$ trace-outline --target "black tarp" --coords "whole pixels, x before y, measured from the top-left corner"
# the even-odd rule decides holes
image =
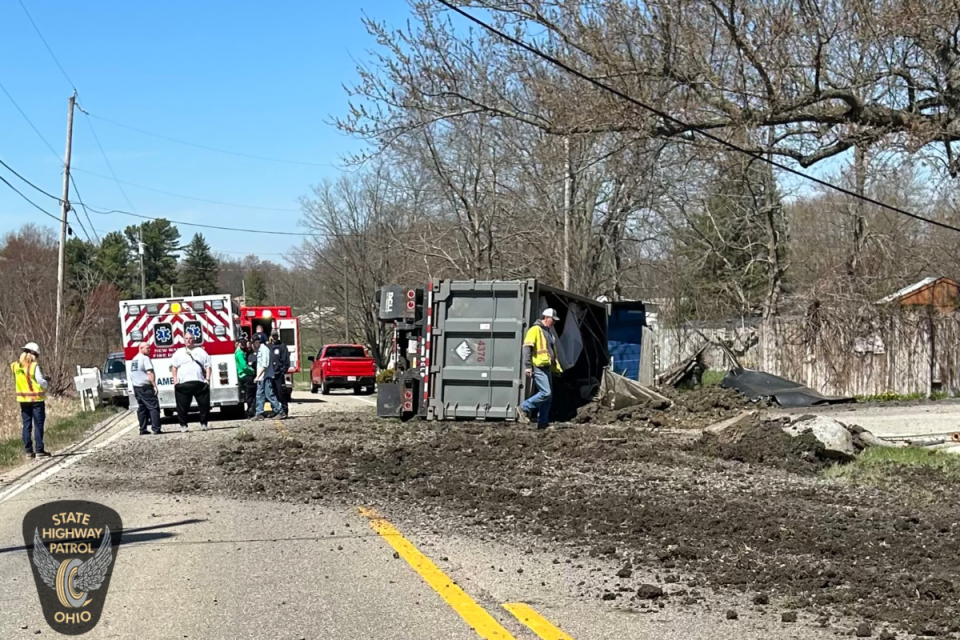
[[[771,398],[784,408],[805,407],[809,406],[855,402],[854,397],[834,397],[826,396],[810,388],[778,376],[741,367],[737,367],[728,372],[721,382],[722,387],[736,389],[752,400]]]

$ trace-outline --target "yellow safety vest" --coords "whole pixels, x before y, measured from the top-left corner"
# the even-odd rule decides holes
[[[25,369],[19,361],[11,363],[11,367],[15,377],[16,387],[16,394],[18,402],[24,403],[31,402],[43,402],[45,399],[45,392],[35,380],[35,371],[37,366],[36,362],[30,363],[29,370]]]
[[[551,362],[550,353],[546,336],[542,327],[535,324],[527,330],[524,340],[524,346],[528,346],[532,347],[532,365],[541,368],[550,366],[555,373],[561,373],[563,370],[557,357]]]

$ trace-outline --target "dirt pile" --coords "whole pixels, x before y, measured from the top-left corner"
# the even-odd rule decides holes
[[[764,422],[748,425],[752,437],[733,443],[706,436],[695,439],[627,427],[580,426],[542,432],[510,426],[469,423],[395,423],[328,414],[322,421],[287,423],[290,432],[227,445],[204,464],[189,462],[181,475],[161,475],[159,484],[174,492],[212,492],[300,502],[333,501],[397,509],[461,533],[515,537],[533,546],[553,545],[569,554],[589,554],[611,559],[611,577],[627,562],[669,573],[681,580],[790,598],[793,605],[823,613],[843,611],[910,629],[922,624],[944,632],[956,629],[955,605],[960,594],[957,560],[960,532],[955,516],[958,481],[941,474],[905,475],[885,487],[855,486],[825,479],[817,473],[823,464],[813,443],[781,433],[778,423]]]
[[[763,420],[753,416],[742,424],[735,427],[733,433],[726,432],[715,435],[704,432],[696,443],[688,446],[689,450],[705,455],[738,462],[761,464],[798,473],[815,471],[831,465],[835,462],[826,455],[824,445],[810,433],[792,437],[781,430],[791,419]]]
[[[666,407],[653,401],[617,410],[608,409],[595,402],[580,408],[572,422],[579,424],[607,425],[612,424],[629,424],[640,427],[688,429],[699,429],[734,416],[747,409],[754,408],[761,408],[765,405],[752,402],[735,390],[721,388],[717,386],[707,386],[685,391],[671,389],[663,390],[672,402],[672,406]]]

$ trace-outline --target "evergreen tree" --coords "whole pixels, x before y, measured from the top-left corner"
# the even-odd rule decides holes
[[[104,236],[93,257],[93,264],[102,281],[112,284],[120,289],[124,297],[139,297],[140,293],[139,286],[138,267],[139,263],[135,260],[131,260],[131,251],[127,240],[121,232],[110,232]],[[135,281],[137,286],[132,286]],[[137,275],[136,280],[133,275]]]
[[[190,243],[185,247],[184,254],[180,267],[178,287],[181,294],[186,295],[208,295],[216,292],[218,288],[219,264],[212,254],[210,247],[201,234],[197,233],[193,237]]]
[[[253,269],[247,275],[244,282],[245,286],[245,306],[261,306],[267,303],[267,287],[264,275],[259,269]]]
[[[178,229],[165,219],[158,219],[138,225],[132,225],[126,228],[125,233],[130,251],[130,255],[136,255],[138,239],[141,231],[144,244],[144,267],[147,297],[165,297],[169,296],[171,286],[177,282],[177,255],[180,250],[180,234]]]

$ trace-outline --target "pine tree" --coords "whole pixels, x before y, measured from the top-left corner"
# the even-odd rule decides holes
[[[125,297],[139,297],[139,277],[134,280],[134,275],[138,273],[138,262],[132,261],[129,243],[121,232],[111,232],[104,236],[93,257],[93,264],[100,278],[103,282],[112,284],[119,288]],[[134,281],[137,281],[137,286],[133,286]]]
[[[264,275],[259,269],[253,269],[247,275],[244,282],[245,286],[245,306],[261,306],[265,304],[267,300],[267,287]]]
[[[144,244],[144,267],[147,297],[169,297],[170,286],[177,282],[177,254],[180,250],[180,234],[178,229],[165,219],[158,219],[141,224],[127,227],[125,233],[130,251],[130,255],[137,255],[137,245],[141,230]]]
[[[190,243],[185,247],[183,259],[181,263],[178,282],[178,289],[182,295],[207,295],[215,293],[218,288],[219,264],[212,254],[210,247],[200,233],[194,235]]]

